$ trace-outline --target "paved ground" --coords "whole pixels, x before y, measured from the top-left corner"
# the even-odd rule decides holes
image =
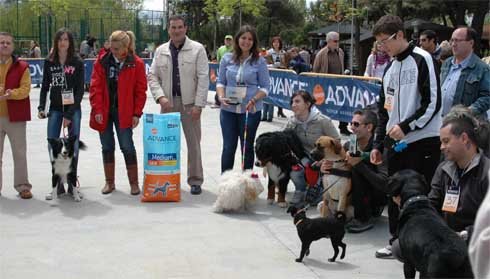
[[[57,201],[45,201],[44,196],[50,189],[50,165],[47,152],[46,133],[47,120],[34,119],[28,125],[28,155],[30,179],[33,185],[34,198],[30,200],[20,200],[13,189],[12,164],[9,144],[6,140],[3,162],[3,187],[0,205],[0,278],[183,278],[302,278],[400,278],[402,274],[402,265],[394,260],[379,260],[374,257],[375,250],[385,245],[388,238],[387,217],[381,217],[373,230],[360,234],[346,234],[344,241],[348,245],[345,259],[332,264],[326,260],[334,254],[328,239],[315,242],[312,246],[310,255],[301,264],[294,261],[300,251],[300,243],[290,217],[283,209],[265,204],[265,191],[261,196],[255,213],[229,214],[224,215],[212,213],[211,206],[215,200],[220,169],[221,135],[219,123],[219,110],[207,108],[203,111],[203,156],[205,175],[204,192],[199,196],[190,196],[188,185],[183,184],[182,202],[178,203],[141,203],[137,197],[130,196],[123,159],[119,152],[116,156],[116,192],[107,196],[99,193],[104,180],[98,135],[88,127],[89,105],[86,97],[83,102],[82,139],[88,146],[88,150],[80,154],[79,174],[84,200],[78,204],[65,195]],[[274,122],[260,124],[259,133],[282,128],[286,120],[275,118]],[[142,130],[140,125],[135,131],[135,140],[138,153],[142,159]],[[34,88],[31,94],[33,115],[37,110],[39,90]],[[149,98],[144,112],[156,112],[159,108]],[[186,169],[186,155],[185,140],[182,136],[182,170]],[[241,164],[237,151],[236,168]],[[140,177],[142,177],[142,164],[140,159]],[[316,212],[311,210],[308,215],[315,216]],[[186,179],[184,171],[182,182]],[[210,92],[210,101],[214,93]],[[290,194],[293,188],[290,184]]]

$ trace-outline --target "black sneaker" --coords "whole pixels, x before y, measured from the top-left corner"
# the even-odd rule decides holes
[[[345,227],[347,227],[347,231],[351,233],[359,233],[372,229],[374,225],[373,224],[372,219],[367,220],[369,221],[363,222],[359,221],[358,219],[354,219]]]
[[[198,195],[202,193],[202,190],[200,185],[191,185],[191,188],[190,193],[194,195]]]

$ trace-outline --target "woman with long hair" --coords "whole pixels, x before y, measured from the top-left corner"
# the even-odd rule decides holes
[[[52,51],[44,62],[43,78],[38,109],[38,118],[43,119],[48,117],[47,132],[47,138],[59,138],[61,130],[67,128],[68,133],[62,135],[76,138],[73,162],[73,170],[68,177],[68,192],[72,193],[72,187],[76,187],[80,129],[81,113],[81,109],[80,104],[82,100],[84,92],[84,64],[80,57],[74,52],[74,39],[72,34],[67,28],[62,28],[55,34]],[[48,91],[50,98],[50,103],[48,113],[46,113],[46,102]],[[64,186],[58,186],[57,193],[61,194],[65,192]],[[47,194],[46,199],[52,199],[51,194]]]
[[[233,169],[235,156],[238,140],[239,138],[243,150],[244,142],[245,144],[244,164],[243,169],[252,169],[254,161],[254,144],[256,132],[261,118],[261,112],[263,104],[262,99],[268,94],[269,86],[269,73],[265,59],[259,56],[258,40],[256,30],[248,25],[242,26],[234,38],[233,52],[225,54],[220,63],[218,80],[216,89],[221,103],[220,121],[223,139],[223,148],[221,158],[221,172]],[[246,138],[243,136],[246,132]]]
[[[371,53],[368,58],[365,72],[364,76],[369,77],[376,77],[381,79],[383,76],[384,71],[386,67],[390,61],[390,57],[387,53],[380,49],[376,42],[373,43],[373,49],[372,47]]]
[[[139,195],[137,156],[133,140],[133,129],[138,125],[146,99],[147,82],[144,61],[135,54],[135,37],[132,31],[118,31],[113,32],[109,38],[110,46],[110,51],[100,54],[94,64],[94,71],[92,75],[90,87],[90,102],[92,109],[90,117],[90,127],[98,131],[101,143],[105,177],[105,184],[102,190],[102,194],[108,194],[115,190],[115,148],[114,129],[116,133],[120,148],[124,156],[126,168],[132,195]]]

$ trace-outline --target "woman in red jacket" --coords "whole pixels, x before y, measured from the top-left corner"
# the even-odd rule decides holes
[[[138,124],[146,99],[147,82],[144,63],[135,53],[135,37],[131,31],[114,31],[109,38],[110,46],[110,51],[100,54],[95,62],[90,87],[90,103],[92,108],[90,118],[90,127],[99,131],[104,165],[104,170],[106,183],[102,190],[102,194],[108,194],[115,190],[114,178],[115,174],[115,163],[114,154],[115,150],[114,127],[118,138],[120,148],[124,156],[130,186],[132,195],[138,195],[140,191],[138,181],[137,157],[133,139],[133,130]]]

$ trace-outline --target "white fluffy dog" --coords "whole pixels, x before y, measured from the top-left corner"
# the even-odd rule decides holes
[[[257,174],[254,174],[250,169],[244,172],[231,170],[223,173],[220,180],[217,199],[213,206],[213,211],[219,213],[229,211],[238,211],[250,209],[257,199],[259,195],[264,189]]]

